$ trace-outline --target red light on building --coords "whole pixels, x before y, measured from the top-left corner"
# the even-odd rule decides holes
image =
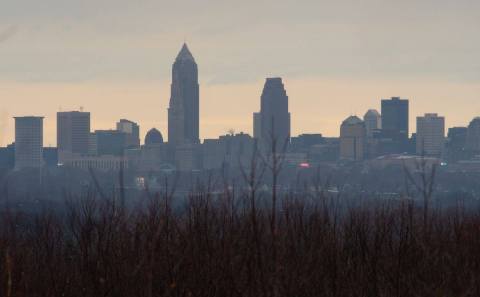
[[[299,167],[304,168],[310,168],[310,164],[305,162],[304,163],[300,163],[299,166]]]

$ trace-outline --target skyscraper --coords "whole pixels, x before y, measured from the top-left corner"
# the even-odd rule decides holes
[[[445,118],[433,113],[434,114],[426,114],[422,117],[417,117],[416,151],[420,155],[435,156],[439,157],[442,153],[444,148],[445,136]]]
[[[393,97],[390,99],[382,99],[381,104],[382,128],[382,134],[383,138],[390,138],[395,144],[396,152],[402,152],[407,150],[409,134],[409,103],[408,99],[400,99],[400,97]]]
[[[369,138],[373,137],[373,134],[375,130],[377,130],[381,129],[382,125],[381,120],[381,116],[380,114],[377,110],[373,109],[369,109],[364,116],[364,120],[367,133],[367,135]]]
[[[193,57],[186,44],[184,44],[175,60],[172,70],[171,99],[170,99],[168,113],[168,141],[170,145],[175,146],[186,144],[194,144],[199,143],[199,95],[198,72],[197,65]]]
[[[26,117],[15,117],[15,169],[17,170],[25,168],[38,168],[42,167],[44,163],[43,158],[43,117],[28,116]]]
[[[261,97],[260,126],[255,126],[256,133],[255,137],[260,137],[263,145],[270,146],[274,139],[280,147],[289,142],[290,138],[290,115],[288,105],[288,97],[281,78],[267,78],[263,90]],[[257,117],[256,124],[258,124],[258,117],[254,113],[254,118]],[[259,129],[261,133],[257,133]]]
[[[354,161],[360,161],[365,158],[366,138],[366,132],[365,123],[361,119],[356,116],[350,116],[342,122],[340,130],[340,159]]]
[[[57,144],[59,161],[63,162],[64,158],[68,158],[68,155],[75,154],[84,155],[88,154],[90,127],[90,113],[88,112],[70,111],[72,112],[57,112]]]
[[[467,132],[466,147],[467,151],[472,154],[474,155],[480,153],[480,117],[475,117],[469,124]]]
[[[118,131],[123,132],[126,134],[126,147],[129,148],[138,148],[140,145],[140,130],[139,125],[134,122],[125,119],[121,119],[116,125]]]

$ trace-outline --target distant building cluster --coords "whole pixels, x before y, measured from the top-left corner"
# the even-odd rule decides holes
[[[15,117],[15,142],[4,148],[0,148],[0,168],[19,170],[49,166],[60,166],[91,170],[116,171],[122,169],[132,170],[140,176],[154,172],[216,170],[224,168],[245,168],[251,165],[252,154],[282,154],[288,166],[307,167],[322,163],[346,164],[364,162],[379,166],[408,161],[420,157],[437,162],[450,163],[469,168],[480,163],[480,117],[473,119],[467,127],[450,127],[446,137],[445,118],[435,113],[428,113],[416,118],[417,128],[415,133],[409,134],[409,100],[396,97],[381,100],[381,110],[369,109],[362,118],[354,115],[347,117],[340,125],[340,136],[328,138],[319,133],[291,137],[291,115],[289,111],[289,99],[284,83],[280,77],[267,78],[260,99],[260,111],[253,113],[253,136],[243,133],[230,133],[215,139],[200,140],[199,96],[198,67],[188,47],[184,44],[173,64],[172,73],[171,95],[168,110],[168,141],[164,141],[162,133],[153,127],[148,131],[141,145],[139,124],[127,119],[120,119],[113,130],[91,130],[91,113],[82,111],[57,112],[57,148],[43,148],[43,117],[35,116]]]

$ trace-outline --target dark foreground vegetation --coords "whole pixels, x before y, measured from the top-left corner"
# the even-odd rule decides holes
[[[1,214],[0,233],[0,296],[16,296],[263,296],[480,296],[480,215],[474,210],[466,211],[461,205],[447,210],[435,210],[427,205],[417,206],[410,200],[384,202],[363,200],[351,206],[350,200],[320,192],[310,195],[287,195],[274,207],[277,202],[262,205],[254,190],[240,195],[231,189],[213,195],[207,194],[208,190],[190,196],[185,206],[172,210],[173,196],[169,192],[147,196],[148,204],[133,210],[124,209],[117,199],[95,198],[93,194],[69,199],[65,213],[42,212],[37,215],[24,215],[7,209]]]

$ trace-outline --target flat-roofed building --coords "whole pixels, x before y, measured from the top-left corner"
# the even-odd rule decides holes
[[[15,117],[15,169],[18,170],[25,168],[39,168],[44,165],[43,154],[43,117],[33,116],[27,116],[23,117]]]
[[[71,155],[84,155],[88,154],[89,150],[90,124],[90,112],[72,111],[67,112],[57,112],[57,139],[58,157],[60,164]]]
[[[439,116],[435,113],[428,113],[421,117],[417,117],[416,149],[417,155],[436,156],[441,156],[444,148],[445,140],[445,118]]]

